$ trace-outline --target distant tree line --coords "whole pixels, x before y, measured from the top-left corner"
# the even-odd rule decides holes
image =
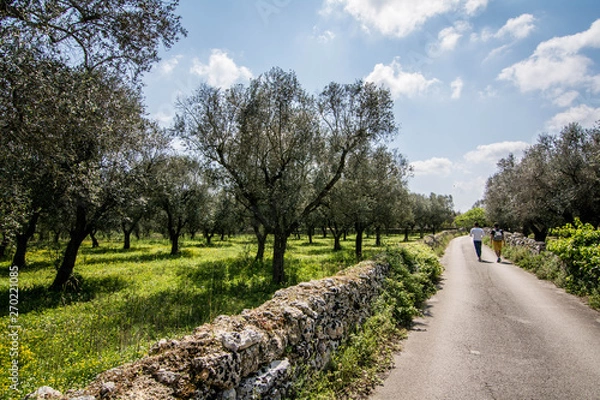
[[[497,162],[499,171],[488,179],[485,190],[484,203],[488,220],[496,221],[507,229],[534,235],[536,240],[544,241],[550,229],[573,223],[578,219],[584,223],[588,223],[596,227],[600,225],[600,124],[588,130],[575,123],[570,123],[557,135],[541,135],[535,144],[525,151],[522,159],[518,160],[512,155]]]
[[[285,281],[284,257],[288,238],[303,229],[311,236],[318,228],[335,236],[335,250],[340,248],[340,238],[351,231],[356,233],[355,249],[358,260],[362,257],[362,235],[369,229],[381,243],[381,234],[392,228],[436,231],[453,218],[453,197],[433,194],[427,196],[408,193],[406,182],[411,170],[405,158],[384,144],[397,133],[389,90],[360,81],[350,84],[329,83],[317,96],[305,92],[294,73],[275,68],[248,82],[225,90],[201,84],[189,98],[179,100],[177,117],[172,127],[164,130],[145,117],[139,78],[155,61],[158,44],[169,46],[185,33],[173,11],[178,2],[121,0],[78,2],[68,1],[14,1],[0,3],[0,177],[0,213],[1,255],[13,248],[13,265],[26,266],[27,246],[36,232],[40,237],[68,238],[52,287],[61,290],[72,276],[80,246],[88,236],[98,246],[97,232],[122,232],[124,249],[131,247],[131,236],[160,231],[171,241],[171,254],[179,252],[181,236],[201,234],[209,244],[213,237],[252,228],[259,244],[256,257],[263,260],[266,238],[273,236],[273,281],[280,284]],[[172,142],[176,138],[187,146],[186,151],[175,151]]]

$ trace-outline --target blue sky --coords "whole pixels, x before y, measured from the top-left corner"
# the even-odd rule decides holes
[[[162,60],[144,77],[147,112],[167,127],[173,119],[177,96],[187,96],[202,82],[221,87],[246,82],[276,66],[294,71],[307,92],[317,94],[330,82],[349,83],[362,79],[389,87],[395,101],[394,110],[400,133],[388,146],[398,149],[414,167],[414,174],[409,180],[409,189],[415,193],[453,195],[456,210],[467,211],[482,196],[486,179],[496,171],[496,162],[511,153],[518,156],[543,133],[557,134],[564,125],[574,121],[591,128],[600,118],[600,0],[217,0],[180,0],[178,11],[189,34],[169,50],[160,52]]]

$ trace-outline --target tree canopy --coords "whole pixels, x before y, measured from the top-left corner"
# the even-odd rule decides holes
[[[109,69],[119,74],[127,74],[136,79],[141,72],[149,70],[152,64],[158,61],[158,49],[161,44],[169,49],[180,36],[187,34],[180,24],[180,17],[174,14],[178,1],[150,0],[141,1],[131,0],[5,0],[0,2],[0,47],[8,53],[23,47],[30,49],[40,55],[53,58],[68,66],[81,66],[88,70]]]
[[[498,164],[499,171],[487,180],[484,198],[488,219],[496,221],[508,229],[519,229],[526,233],[533,232],[537,240],[544,240],[549,229],[571,223],[577,218],[585,223],[600,224],[600,147],[600,127],[585,129],[575,122],[564,127],[558,135],[541,135],[536,143],[527,150],[519,162],[513,155],[501,160]]]
[[[275,68],[250,82],[248,86],[239,85],[227,90],[201,85],[192,96],[180,102],[178,120],[175,129],[204,160],[219,170],[222,181],[265,228],[274,235],[273,278],[278,284],[284,281],[284,257],[287,239],[310,213],[314,212],[341,177],[349,157],[352,153],[396,132],[391,97],[388,91],[372,84],[361,82],[346,85],[331,83],[316,97],[309,95],[301,86],[294,73]]]

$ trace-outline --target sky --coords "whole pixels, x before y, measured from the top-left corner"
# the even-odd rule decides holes
[[[171,47],[160,51],[161,60],[144,78],[144,93],[148,114],[168,127],[176,113],[176,100],[189,95],[203,82],[223,88],[255,78],[275,67],[295,72],[304,89],[316,96],[329,82],[352,83],[358,80],[369,81],[388,88],[393,96],[398,135],[387,144],[401,153],[414,168],[407,187],[414,193],[452,195],[456,211],[467,212],[483,195],[487,179],[497,172],[496,162],[512,153],[518,157],[543,134],[558,134],[563,127],[573,121],[591,129],[600,119],[600,0],[217,0],[180,0],[177,11],[188,34]]]

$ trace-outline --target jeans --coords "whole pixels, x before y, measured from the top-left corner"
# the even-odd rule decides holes
[[[474,240],[473,242],[475,247],[476,253],[479,259],[481,257],[482,249],[482,241],[478,241]]]

